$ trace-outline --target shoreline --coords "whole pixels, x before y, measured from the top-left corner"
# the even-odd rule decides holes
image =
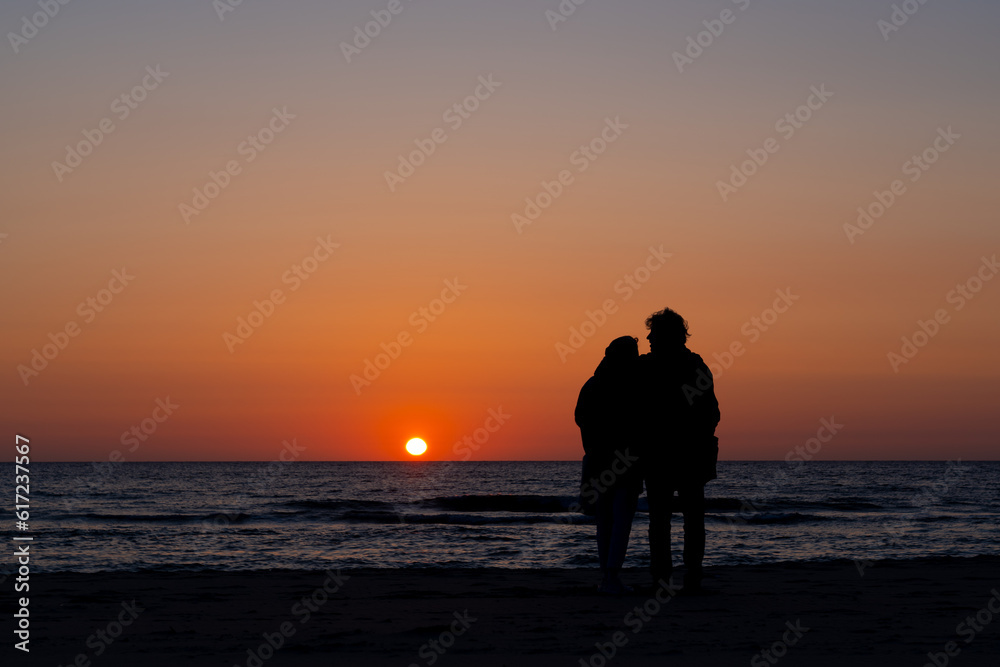
[[[243,574],[306,574],[323,572],[330,568],[305,569],[299,568],[265,568],[238,570],[209,568],[197,569],[166,569],[152,567],[134,570],[98,570],[90,572],[63,570],[33,571],[41,576],[86,576],[204,574],[236,575]],[[350,572],[382,573],[391,572],[403,573],[408,572],[427,574],[458,572],[538,572],[567,573],[597,571],[596,567],[492,567],[443,566],[437,567],[366,567],[332,568]],[[846,568],[861,559],[821,558],[812,560],[793,559],[758,563],[736,564],[720,564],[705,567],[713,571],[734,570],[781,566],[825,566],[843,564]],[[1000,553],[996,554],[954,555],[934,555],[905,558],[886,558],[863,561],[875,564],[929,564],[934,561],[950,564],[959,561],[970,561],[980,559],[994,559],[1000,567]],[[683,572],[683,566],[678,564],[680,547],[675,546],[674,560],[677,572]],[[624,571],[642,576],[643,568],[628,567]]]
[[[98,665],[171,664],[249,666],[330,664],[330,657],[349,665],[439,665],[500,665],[601,664],[602,652],[615,654],[609,664],[730,665],[769,664],[761,650],[786,651],[781,665],[860,665],[925,665],[928,652],[944,652],[949,641],[956,642],[956,665],[995,665],[1000,651],[1000,612],[968,643],[955,629],[968,615],[982,611],[1000,588],[1000,555],[876,561],[861,576],[854,561],[795,562],[707,568],[705,595],[687,596],[649,589],[624,597],[602,597],[593,592],[597,569],[355,569],[328,572],[295,570],[74,573],[39,573],[31,578],[32,659],[70,666],[80,655]],[[626,570],[622,577],[629,584],[650,584],[645,571]]]
[[[1000,553],[994,554],[976,554],[968,556],[918,556],[910,558],[879,558],[868,560],[845,558],[819,558],[812,560],[793,559],[756,563],[705,565],[707,569],[715,572],[772,567],[818,566],[822,567],[838,565],[856,568],[855,562],[871,563],[873,567],[882,564],[933,564],[938,561],[945,565],[980,559],[994,560],[1000,568]],[[151,567],[135,570],[95,570],[91,572],[72,570],[33,570],[40,576],[128,576],[143,575],[164,576],[193,574],[197,575],[284,574],[300,575],[324,572],[329,568],[308,569],[271,567],[248,570],[232,570],[207,567],[200,569],[167,569]],[[366,567],[331,568],[348,572],[382,573],[393,572],[402,573],[409,572],[431,575],[458,572],[541,572],[564,573],[597,572],[597,567],[496,567],[492,566],[476,567],[453,567],[449,566],[431,567]],[[678,564],[680,547],[675,545],[674,562],[677,572],[683,573],[685,566]],[[644,568],[628,567],[623,571],[643,577]]]

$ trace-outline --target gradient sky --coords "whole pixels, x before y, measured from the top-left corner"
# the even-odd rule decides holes
[[[722,459],[782,459],[832,417],[844,427],[816,459],[996,459],[998,448],[1000,280],[990,281],[960,309],[947,295],[999,251],[998,4],[984,0],[930,1],[886,39],[877,21],[891,20],[892,2],[803,0],[676,2],[590,0],[553,30],[545,13],[559,1],[402,0],[402,11],[348,64],[341,47],[389,1],[247,0],[220,18],[211,1],[93,0],[69,3],[15,50],[9,35],[39,8],[35,2],[12,0],[0,6],[0,73],[5,89],[0,241],[3,431],[29,435],[41,460],[106,460],[117,449],[125,460],[272,460],[293,438],[309,460],[401,460],[406,438],[422,435],[431,446],[426,458],[461,458],[452,445],[484,426],[492,408],[511,415],[472,459],[576,459],[583,453],[571,410],[610,339],[630,333],[647,350],[643,320],[651,311],[673,306],[691,323],[690,347],[708,360],[740,341],[746,351],[717,376]],[[223,336],[276,288],[286,299],[263,324],[231,353]],[[773,136],[779,149],[725,202],[716,184]],[[564,363],[555,347],[609,298],[618,310]],[[240,170],[209,206],[186,222],[178,208],[232,160]],[[907,190],[852,244],[844,228],[898,178]],[[439,127],[448,139],[392,192],[385,175]],[[909,362],[894,370],[887,357],[941,308],[948,320]],[[511,219],[565,169],[574,179],[533,223],[518,230]],[[727,8],[733,21],[681,73],[673,56]],[[413,341],[358,395],[350,379],[404,331]],[[116,126],[76,168],[58,178],[53,167],[105,117]],[[18,369],[71,321],[81,328],[36,377]],[[296,290],[284,273],[314,251],[319,237],[340,245]],[[834,94],[788,137],[775,124],[822,86]],[[947,128],[959,136],[915,182],[903,169]],[[277,107],[295,116],[251,162],[240,144],[269,124]],[[77,306],[98,294],[122,267],[135,278],[88,322]],[[124,119],[113,101],[143,81],[147,66],[169,73]],[[443,114],[490,77],[500,85],[455,129]],[[787,289],[800,299],[754,340],[745,327]],[[424,331],[410,315],[428,307],[454,278],[467,287]],[[628,126],[582,173],[579,148],[600,135],[609,118]],[[660,247],[672,256],[634,293],[615,287]],[[167,397],[178,407],[136,445],[120,441]]]

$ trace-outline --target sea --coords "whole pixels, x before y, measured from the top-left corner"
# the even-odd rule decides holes
[[[28,531],[15,531],[12,516],[3,530],[9,536],[31,536],[32,568],[40,572],[166,571],[361,568],[568,568],[597,566],[593,519],[577,511],[581,462],[276,462],[32,463]],[[923,557],[1000,554],[1000,462],[748,462],[720,461],[718,479],[707,485],[707,566],[846,559],[861,561]],[[648,519],[644,494],[635,518],[626,567],[648,566]],[[681,515],[674,515],[675,557],[679,562],[683,532]]]

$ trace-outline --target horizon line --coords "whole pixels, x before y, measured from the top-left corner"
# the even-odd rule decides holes
[[[300,460],[284,461],[276,459],[262,460],[245,460],[241,459],[219,460],[173,460],[139,461],[83,460],[35,461],[32,463],[88,463],[139,464],[162,463],[332,463],[489,463],[511,462],[516,463],[580,463],[580,459],[487,459],[467,460],[410,458],[410,459],[361,460]],[[1000,458],[994,459],[963,459],[959,457],[952,459],[822,459],[786,461],[785,459],[719,459],[719,463],[777,462],[810,464],[815,463],[847,463],[902,462],[943,463],[955,461],[966,463],[993,463],[1000,462]]]

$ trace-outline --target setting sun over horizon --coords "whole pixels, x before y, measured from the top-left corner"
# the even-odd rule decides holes
[[[414,456],[419,456],[425,453],[428,448],[424,440],[420,438],[412,438],[407,442],[405,447],[408,453]]]

